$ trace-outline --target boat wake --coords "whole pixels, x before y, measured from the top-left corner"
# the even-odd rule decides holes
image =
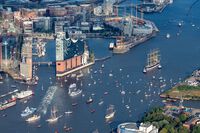
[[[39,106],[37,112],[43,113],[45,115],[47,111],[48,106],[50,105],[55,93],[58,88],[57,86],[53,86],[49,87],[49,88],[46,93],[43,99],[42,100],[42,101]]]

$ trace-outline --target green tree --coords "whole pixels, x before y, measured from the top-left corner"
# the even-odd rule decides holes
[[[189,129],[185,128],[187,127],[181,126],[179,127],[178,128],[178,133],[189,133]]]
[[[189,117],[185,114],[181,114],[180,116],[179,114],[179,118],[181,122],[185,122],[188,118]]]
[[[160,132],[158,133],[168,133],[168,130],[166,128],[162,128]]]
[[[200,133],[200,125],[197,125],[192,128],[192,133]]]

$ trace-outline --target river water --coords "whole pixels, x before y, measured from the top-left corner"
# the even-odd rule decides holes
[[[36,72],[40,79],[38,85],[28,87],[34,91],[35,95],[26,101],[18,101],[16,106],[0,112],[0,126],[1,132],[8,133],[53,133],[57,130],[64,133],[63,126],[66,125],[73,128],[71,132],[74,133],[89,133],[97,129],[98,129],[100,133],[107,133],[116,128],[119,123],[124,122],[131,121],[135,122],[141,119],[145,111],[147,111],[153,107],[163,105],[162,101],[159,97],[160,92],[164,91],[185,78],[194,70],[199,68],[200,64],[199,60],[200,56],[200,28],[200,9],[199,11],[200,3],[199,1],[193,6],[188,15],[187,14],[190,7],[195,0],[185,1],[177,0],[171,5],[167,6],[165,10],[161,13],[149,14],[145,15],[145,18],[155,22],[160,31],[156,37],[132,49],[127,53],[120,55],[113,55],[108,49],[108,44],[114,40],[104,39],[88,39],[88,43],[90,47],[95,53],[96,58],[99,58],[107,56],[113,56],[109,59],[102,62],[96,62],[94,65],[87,69],[83,70],[84,76],[78,80],[66,76],[64,79],[56,80],[55,75],[55,67],[39,66]],[[149,51],[156,48],[160,49],[162,69],[153,71],[147,74],[142,73]],[[41,114],[41,118],[40,121],[32,124],[26,123],[24,119],[20,116],[22,110],[27,106],[39,108],[37,112]],[[9,76],[3,80],[4,84],[0,84],[0,95],[13,90],[16,88],[11,88],[11,85],[16,85],[19,90],[23,90],[27,89],[27,86],[14,82]],[[35,58],[33,59],[37,61],[55,61],[55,41],[49,41],[47,45],[47,53],[45,57],[39,59]],[[84,96],[81,96],[74,98],[69,97],[68,92],[68,86],[73,82],[77,83],[78,87],[83,90]],[[45,121],[50,117],[50,110],[54,105],[58,110],[58,115],[63,115],[56,124],[49,124]],[[115,106],[116,113],[115,117],[111,123],[106,123],[104,118],[107,108],[111,103]],[[199,101],[194,102],[186,101],[183,105],[195,107],[199,107]],[[85,102],[89,97],[93,98],[94,102],[88,106]],[[161,77],[165,82],[167,87],[161,88],[160,87],[163,83],[160,82]],[[63,113],[69,110],[73,110],[72,114],[68,116]],[[177,26],[179,21],[183,21],[183,26],[179,27]],[[71,103],[78,102],[77,107],[72,107]],[[165,37],[168,32],[172,36],[168,39]],[[51,95],[51,97],[46,102],[45,100],[47,95]],[[120,93],[121,89],[125,91],[125,96]],[[104,102],[100,107],[99,103],[102,98]],[[91,113],[89,112],[95,108],[95,113]],[[105,68],[101,68],[102,64],[104,64]],[[108,94],[104,96],[104,92],[108,92]],[[7,114],[7,116],[3,118],[3,114]],[[146,93],[149,97],[144,97]],[[36,127],[41,124],[40,128]]]

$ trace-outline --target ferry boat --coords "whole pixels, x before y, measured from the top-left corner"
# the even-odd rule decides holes
[[[77,87],[75,83],[71,84],[69,87],[69,91],[68,92],[69,96],[74,97],[82,93],[82,90],[81,89],[77,89]]]
[[[15,105],[16,105],[16,98],[12,97],[11,99],[5,100],[5,101],[0,103],[0,111],[3,110],[4,110]]]
[[[159,50],[153,50],[152,53],[151,51],[149,55],[148,53],[148,57],[147,64],[144,68],[143,72],[145,73],[156,68],[157,68],[161,69],[162,67],[160,64],[160,59]]]
[[[105,119],[108,120],[112,119],[114,116],[116,111],[114,109],[114,105],[110,105],[108,109],[107,108],[107,112],[105,116]]]
[[[29,122],[35,122],[41,119],[39,118],[42,116],[38,115],[33,115],[33,116],[27,119],[26,121]]]
[[[60,117],[62,117],[62,115],[58,116],[56,115],[57,111],[55,108],[55,106],[51,111],[51,117],[45,121],[48,121],[46,122],[52,123],[57,122]]]
[[[15,97],[18,99],[22,99],[30,96],[34,94],[32,90],[25,90],[27,91],[22,91],[18,93],[15,94]]]
[[[28,116],[35,112],[36,110],[36,108],[34,108],[30,107],[32,108],[26,107],[24,111],[22,111],[21,116],[24,117]]]

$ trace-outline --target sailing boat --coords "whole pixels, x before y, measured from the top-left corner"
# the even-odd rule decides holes
[[[145,73],[153,69],[157,68],[161,69],[162,67],[160,64],[160,59],[159,50],[155,50],[151,51],[148,55],[147,65],[145,66],[143,72]]]
[[[49,119],[45,120],[50,123],[54,123],[57,122],[60,117],[62,117],[62,115],[58,116],[56,115],[57,111],[55,108],[55,106],[51,111],[51,117]]]

